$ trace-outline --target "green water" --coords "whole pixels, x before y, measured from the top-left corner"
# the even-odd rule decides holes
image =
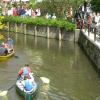
[[[32,36],[25,36],[20,34],[20,35],[13,35],[15,47],[15,56],[5,61],[0,62],[0,89],[7,89],[14,84],[15,84],[17,73],[21,66],[22,66],[26,63],[28,63],[32,65],[31,67],[32,71],[36,73],[41,77],[46,77],[50,79],[50,84],[43,84],[40,88],[40,90],[38,94],[33,100],[100,100],[100,79],[99,75],[94,69],[92,64],[91,63],[84,54],[77,44],[72,43],[74,42],[66,41],[60,41],[52,39],[47,40],[49,39],[38,37],[39,38]],[[0,97],[1,98],[0,100],[24,100],[16,93],[15,88],[12,88],[8,93],[6,96]]]

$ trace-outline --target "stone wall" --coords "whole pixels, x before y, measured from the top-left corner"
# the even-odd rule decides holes
[[[56,27],[42,26],[28,25],[21,23],[22,24],[11,23],[7,22],[7,24],[6,22],[7,28],[3,30],[17,33],[21,33],[29,35],[39,36],[49,38],[54,38],[59,40],[63,40],[74,41],[74,36],[75,32],[70,32],[66,31],[63,29],[58,28]]]
[[[98,69],[100,70],[100,48],[94,43],[96,42],[91,41],[81,30],[80,32],[78,42],[80,46],[85,52],[90,59],[93,63],[93,65],[94,63],[97,68]]]

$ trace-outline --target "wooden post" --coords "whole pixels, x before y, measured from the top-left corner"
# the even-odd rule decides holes
[[[49,35],[50,35],[49,31],[49,27],[47,25],[47,37],[49,40]]]
[[[21,34],[23,31],[23,26],[22,28],[23,24],[22,22],[21,25]],[[25,31],[24,32],[26,32],[26,25],[25,27]],[[25,34],[26,34],[27,33],[25,33]]]
[[[35,26],[35,36],[37,36],[37,26]]]
[[[24,24],[24,33],[26,36],[26,24]]]
[[[7,37],[9,37],[10,26],[8,21],[7,23],[8,31]]]
[[[59,40],[61,40],[61,31],[59,27]]]

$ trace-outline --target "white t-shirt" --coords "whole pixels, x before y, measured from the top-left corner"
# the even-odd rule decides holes
[[[55,14],[53,17],[52,15],[52,19],[56,19],[56,18]]]

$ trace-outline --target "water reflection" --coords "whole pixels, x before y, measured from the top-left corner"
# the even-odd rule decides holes
[[[50,45],[50,39],[47,39],[47,47],[49,51]]]
[[[59,41],[59,51],[61,51],[61,41]]]
[[[15,34],[11,36],[14,38],[14,41],[16,53],[14,54],[18,56],[18,58],[13,57],[5,61],[1,62],[0,63],[0,76],[3,76],[1,77],[0,78],[0,89],[6,89],[12,85],[14,83],[15,83],[18,70],[26,63],[28,63],[32,65],[31,68],[33,72],[34,72],[41,77],[48,77],[50,80],[50,84],[48,85],[42,84],[42,85],[38,94],[34,99],[35,100],[95,100],[99,98],[100,98],[100,79],[97,74],[92,65],[81,50],[80,49],[76,43],[74,46],[74,43],[67,41],[60,41],[52,39],[48,39],[39,37],[29,36],[27,35],[25,36],[21,34]],[[7,97],[8,100],[23,100],[16,92],[14,87],[13,89],[9,91]]]
[[[9,100],[7,96],[2,96],[1,98],[0,96],[0,100]]]

